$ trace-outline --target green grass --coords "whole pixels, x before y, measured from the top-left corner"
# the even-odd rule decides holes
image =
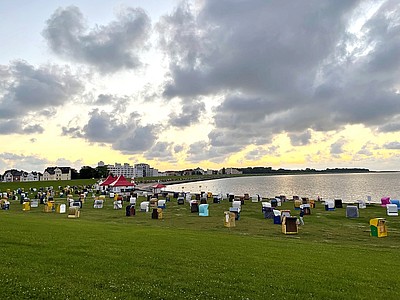
[[[272,220],[263,218],[260,203],[246,202],[235,228],[224,228],[223,223],[224,211],[228,210],[231,203],[225,200],[220,204],[210,203],[210,217],[202,217],[190,212],[189,205],[177,205],[175,199],[168,203],[162,220],[153,220],[150,213],[139,212],[133,217],[125,217],[125,210],[113,210],[112,201],[107,198],[104,209],[94,209],[91,200],[83,205],[80,219],[68,219],[66,214],[44,213],[43,206],[24,213],[18,201],[12,201],[10,211],[0,211],[0,249],[3,257],[0,266],[0,294],[2,299],[267,299],[371,299],[400,299],[399,274],[400,222],[398,217],[386,217],[389,234],[386,238],[369,237],[369,219],[376,217],[385,217],[385,210],[377,205],[360,211],[360,219],[346,219],[344,209],[327,212],[320,203],[305,220],[305,225],[300,227],[297,235],[282,235],[280,225],[274,225]],[[297,215],[292,202],[288,202],[281,208],[290,210]],[[62,203],[66,199],[56,199],[56,203]]]

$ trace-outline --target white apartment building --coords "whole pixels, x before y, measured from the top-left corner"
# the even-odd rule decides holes
[[[146,177],[160,176],[165,175],[157,170],[158,169],[151,168],[149,164],[143,163],[136,164],[132,166],[127,163],[122,164],[120,163],[116,163],[113,165],[107,165],[107,170],[115,176],[123,175],[125,178],[129,178]],[[105,166],[104,162],[100,161],[97,166]]]
[[[120,163],[116,163],[113,165],[109,165],[107,166],[107,170],[115,176],[119,176],[122,175],[126,178],[134,178],[135,176],[135,168],[127,163],[122,164]]]

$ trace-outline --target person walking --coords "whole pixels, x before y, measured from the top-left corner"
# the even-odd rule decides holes
[[[304,209],[302,208],[300,212],[299,218],[300,220],[300,225],[304,225],[304,218],[303,220],[304,214]]]

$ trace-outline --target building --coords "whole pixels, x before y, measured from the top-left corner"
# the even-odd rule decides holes
[[[27,182],[30,181],[41,181],[42,179],[43,174],[42,174],[38,172],[33,171],[29,173],[27,172],[23,172],[21,179],[21,181]]]
[[[150,169],[150,165],[145,163],[134,164],[135,172],[135,177],[147,177],[151,176],[150,173],[151,175]]]
[[[122,175],[126,178],[134,178],[135,176],[135,168],[127,163],[122,164],[120,163],[116,163],[113,165],[107,165],[107,169],[109,173],[113,174],[114,176],[118,176]],[[103,167],[104,166],[104,162],[99,162],[99,167],[100,165],[100,163],[103,163]]]
[[[43,181],[48,181],[53,180],[51,181],[58,180],[71,180],[71,174],[72,176],[71,168],[69,167],[49,167],[47,168],[46,168],[43,174]]]
[[[235,175],[242,174],[242,171],[237,170],[239,169],[233,168],[226,168],[225,170],[225,174],[230,175]]]
[[[6,170],[3,176],[3,182],[20,182],[23,175],[24,171],[20,171],[15,169],[10,169],[12,170]]]

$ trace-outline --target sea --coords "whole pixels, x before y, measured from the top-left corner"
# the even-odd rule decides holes
[[[343,202],[352,203],[361,200],[367,200],[367,196],[371,196],[371,202],[380,203],[381,197],[389,197],[392,199],[400,199],[400,172],[372,172],[368,173],[325,174],[289,175],[255,176],[235,177],[168,185],[167,190],[177,192],[189,192],[193,193],[210,192],[215,195],[220,194],[224,196],[231,193],[237,196],[241,196],[246,193],[250,195],[258,195],[264,198],[273,198],[280,195],[284,195],[290,199],[294,196],[305,197],[312,199],[317,199],[318,195],[322,200],[333,199],[342,199]]]

